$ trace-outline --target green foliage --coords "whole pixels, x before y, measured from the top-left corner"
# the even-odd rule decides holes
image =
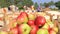
[[[16,5],[20,8],[24,6],[25,5],[29,7],[32,5],[33,5],[33,4],[32,0],[19,0],[21,1],[17,4]]]
[[[48,6],[54,5],[54,2],[52,1],[47,3],[46,2],[42,4],[41,2],[40,5],[43,6],[50,5]]]
[[[55,6],[59,8],[60,10],[60,1],[59,1],[55,3]]]
[[[35,10],[38,6],[37,2],[34,4],[35,8]]]
[[[50,5],[48,6],[54,5],[54,2],[52,1],[48,3]]]
[[[19,7],[25,6],[23,5],[29,6],[33,5],[33,4],[32,0],[0,0],[0,6],[3,7],[7,7],[11,5],[15,5]]]
[[[43,3],[40,3],[40,6],[43,6]]]

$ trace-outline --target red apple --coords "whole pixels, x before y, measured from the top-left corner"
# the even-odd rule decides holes
[[[55,34],[57,33],[53,30],[50,30],[49,34]]]
[[[28,20],[28,25],[32,26],[33,24],[34,26],[34,20]]]
[[[25,12],[21,12],[20,16],[21,15],[24,15],[28,17],[28,14]]]
[[[17,20],[18,24],[27,23],[28,21],[27,13],[23,12],[21,12],[21,13],[17,18]]]
[[[46,19],[42,16],[37,16],[35,20],[35,23],[37,26],[41,26],[45,24],[46,23]]]
[[[19,24],[23,23],[24,19],[24,17],[23,16],[19,16],[19,18],[17,20],[18,24]]]
[[[34,25],[35,26],[31,26],[32,30],[31,28],[30,34],[36,34],[38,29],[38,27]]]
[[[3,20],[3,18],[0,18],[0,20]]]
[[[18,28],[16,27],[17,28],[13,28],[11,29],[9,34],[18,34]]]
[[[21,15],[23,16],[27,16],[28,18],[28,14],[25,12],[21,12],[19,16],[18,15],[18,19]]]

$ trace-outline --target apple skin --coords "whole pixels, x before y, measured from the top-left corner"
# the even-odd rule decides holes
[[[46,22],[45,25],[41,28],[44,28],[48,30],[49,32],[51,28],[50,27]]]
[[[0,34],[8,34],[8,32],[4,31],[0,31]]]
[[[29,12],[28,16],[29,20],[35,20],[35,15],[34,14],[30,14]]]
[[[31,27],[27,24],[21,24],[19,27],[19,34],[29,34],[31,29]]]
[[[48,30],[46,29],[39,29],[37,32],[37,34],[49,34]]]
[[[24,19],[23,22],[26,23],[28,22],[28,14],[25,12],[21,12],[20,17],[21,15]]]
[[[18,34],[18,27],[17,27],[10,29],[10,30],[9,34]]]
[[[18,19],[18,21],[17,19],[18,24],[27,23],[28,21],[28,17],[25,17],[21,15]]]
[[[52,22],[49,20],[45,22],[47,22],[47,23],[50,27],[51,28],[55,27],[54,26],[53,22]]]
[[[34,20],[28,20],[28,25],[32,26],[35,25],[34,22]]]
[[[17,18],[18,20],[21,16],[28,17],[28,14],[25,12],[21,12],[19,16]]]
[[[52,28],[55,32],[58,32],[58,26],[57,28],[56,26]]]
[[[8,24],[8,28],[11,29],[17,27],[17,23],[15,18],[14,20],[13,20]]]
[[[30,34],[36,34],[39,28],[35,25],[30,27],[33,29],[31,29]]]
[[[46,19],[42,16],[37,16],[35,20],[35,24],[38,26],[42,26],[46,23]]]
[[[55,34],[57,33],[53,30],[50,30],[49,34]]]
[[[20,15],[27,16],[28,18],[28,14],[25,12],[21,12]]]
[[[17,22],[18,24],[27,23],[28,21],[28,14],[25,12],[21,12],[19,16],[17,18]]]

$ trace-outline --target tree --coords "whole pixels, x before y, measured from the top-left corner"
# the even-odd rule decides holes
[[[38,8],[38,3],[36,1],[34,5],[36,10],[37,6]]]
[[[55,3],[55,6],[59,8],[60,10],[60,1],[59,1]]]
[[[43,3],[40,3],[40,6],[43,6]]]
[[[23,5],[30,7],[32,4],[33,6],[33,4],[32,0],[20,0],[20,3],[19,1],[17,5],[19,8],[25,6]]]
[[[7,7],[13,4],[13,0],[0,0],[0,6],[3,7]]]
[[[45,6],[49,3],[45,3],[43,5]]]
[[[0,0],[0,6],[3,7],[4,7],[5,4],[6,7],[5,3],[6,5],[5,0]]]
[[[42,4],[42,6],[46,6],[47,5],[51,6],[55,4],[53,3],[55,2],[51,1],[47,3],[46,2],[44,3],[43,4],[41,2],[40,6]]]
[[[48,6],[54,5],[54,2],[52,1],[47,3],[50,5]]]
[[[25,6],[23,5],[29,6],[33,5],[33,4],[32,0],[0,0],[0,3],[1,7],[7,7],[5,6],[9,7],[8,6],[13,4],[19,7]]]

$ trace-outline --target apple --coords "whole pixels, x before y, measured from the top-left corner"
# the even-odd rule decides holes
[[[23,12],[21,12],[21,13],[17,18],[17,22],[18,24],[27,23],[28,22],[28,18],[27,13]]]
[[[46,29],[39,29],[37,32],[37,34],[49,34],[48,30]]]
[[[19,34],[29,34],[29,33],[31,29],[31,27],[27,24],[21,24],[19,27]]]
[[[31,29],[30,34],[36,34],[39,28],[35,25],[30,27],[33,29]]]
[[[38,26],[42,26],[46,23],[46,19],[42,16],[37,16],[35,20],[35,24]]]
[[[34,20],[28,20],[28,25],[33,26],[31,25],[35,25],[34,22]]]
[[[34,14],[30,14],[29,12],[28,16],[29,20],[35,20],[35,18]]]
[[[21,16],[28,17],[28,14],[25,12],[21,12],[17,18],[18,20]]]
[[[8,32],[4,31],[0,31],[0,34],[8,34]]]
[[[21,15],[29,17],[27,16],[29,15],[25,12],[21,12],[19,16]]]
[[[58,27],[53,27],[52,29],[56,32],[58,32]]]
[[[28,17],[25,17],[24,19],[24,23],[28,23]]]
[[[19,24],[23,23],[24,19],[24,16],[19,16],[18,20],[17,18],[17,23]]]
[[[55,34],[57,33],[53,30],[50,30],[49,34]]]
[[[10,28],[9,34],[18,34],[18,27],[16,27],[11,29]]]
[[[8,24],[8,28],[13,29],[11,28],[17,27],[17,23],[15,19],[13,20]]]
[[[17,22],[18,24],[27,23],[28,22],[28,18],[21,15],[18,19]]]
[[[49,25],[48,25],[46,22],[42,28],[48,29],[48,31],[51,29]]]
[[[46,22],[49,23],[52,21],[46,18]]]
[[[54,27],[54,23],[50,21],[47,22],[47,24],[51,27],[49,28],[53,28]]]

